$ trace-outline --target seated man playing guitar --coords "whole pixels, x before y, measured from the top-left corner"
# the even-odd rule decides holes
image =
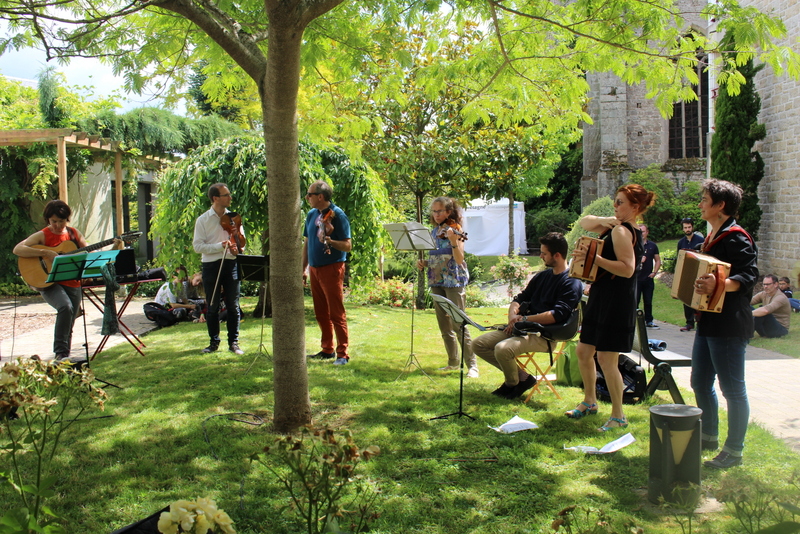
[[[32,263],[46,275],[54,258],[60,254],[62,248],[68,251],[73,251],[77,248],[88,248],[87,243],[79,231],[67,225],[71,214],[71,209],[63,200],[52,200],[45,205],[43,216],[48,225],[44,229],[33,234],[16,245],[12,252],[20,258],[20,270],[27,282],[32,283],[26,275],[24,265]],[[80,309],[81,299],[81,284],[79,279],[48,284],[36,284],[42,286],[33,288],[39,291],[45,301],[57,311],[53,348],[56,360],[61,360],[69,357],[73,325]],[[124,244],[120,239],[113,239],[114,249],[121,249]],[[61,247],[65,241],[72,241],[76,246]],[[21,261],[26,258],[35,260],[32,262]],[[48,266],[46,272],[42,266],[42,262]]]

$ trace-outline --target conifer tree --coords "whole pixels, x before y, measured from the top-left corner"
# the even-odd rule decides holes
[[[759,152],[752,150],[755,143],[765,138],[766,132],[765,125],[757,123],[761,105],[761,100],[755,88],[754,78],[764,65],[755,66],[752,59],[738,69],[746,80],[740,87],[741,91],[735,95],[730,94],[727,85],[721,84],[715,106],[715,130],[711,144],[711,174],[714,178],[726,180],[740,185],[743,190],[743,199],[738,214],[734,214],[740,225],[757,238],[762,211],[759,206],[758,186],[764,175],[764,164]],[[723,50],[735,50],[733,39],[724,39]],[[725,58],[732,61],[732,57]]]

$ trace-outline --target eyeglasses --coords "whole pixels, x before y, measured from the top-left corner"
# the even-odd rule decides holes
[[[307,198],[313,195],[319,195],[323,193],[317,192],[310,192],[305,194],[306,198]]]
[[[446,213],[448,210],[443,209],[441,210],[431,210],[431,213],[435,215]]]
[[[693,219],[691,218],[685,218],[681,220],[681,223],[686,224],[693,224]]]
[[[761,284],[765,287],[775,285],[775,283],[769,283],[765,282]]]

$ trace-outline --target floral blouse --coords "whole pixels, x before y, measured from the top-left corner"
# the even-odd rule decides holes
[[[458,264],[453,257],[453,251],[449,239],[437,237],[441,230],[437,227],[432,230],[431,234],[434,242],[437,246],[436,249],[429,251],[429,257],[427,274],[429,287],[465,287],[468,283],[469,279],[469,275],[466,263]]]

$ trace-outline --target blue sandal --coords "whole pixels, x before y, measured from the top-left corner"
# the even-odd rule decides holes
[[[583,400],[575,409],[565,412],[565,416],[569,418],[578,419],[588,415],[592,415],[597,414],[598,410],[596,403],[589,404]],[[585,409],[581,410],[580,407],[585,406]]]
[[[606,432],[615,429],[620,428],[624,429],[624,428],[628,427],[628,421],[623,417],[622,419],[614,417],[610,417],[606,423],[597,430],[601,432]]]

